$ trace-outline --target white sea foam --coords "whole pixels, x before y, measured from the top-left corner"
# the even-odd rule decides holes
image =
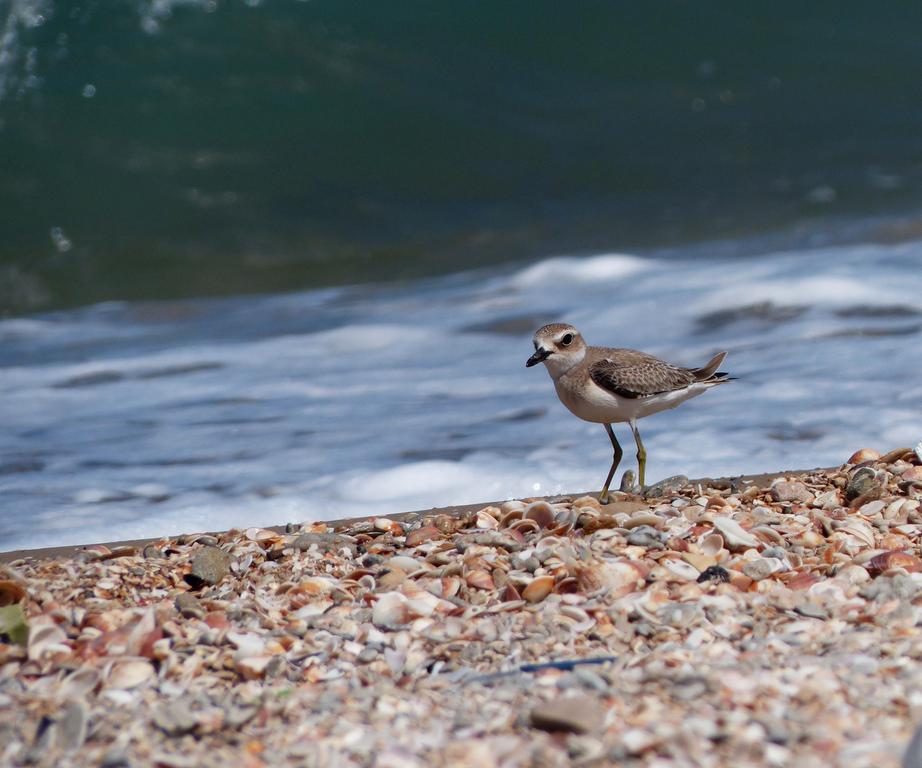
[[[0,550],[392,512],[534,494],[597,490],[609,466],[611,448],[600,426],[575,420],[560,404],[543,369],[525,369],[533,326],[558,319],[576,323],[591,343],[643,348],[680,364],[702,364],[717,348],[730,350],[725,367],[740,380],[640,423],[649,455],[648,476],[730,474],[839,463],[859,446],[914,445],[922,432],[922,279],[918,275],[922,243],[841,247],[735,258],[667,255],[553,258],[515,272],[459,276],[405,285],[202,302],[200,312],[156,314],[156,305],[109,304],[46,317],[0,321]],[[625,448],[625,469],[635,464],[629,430],[615,426]]]

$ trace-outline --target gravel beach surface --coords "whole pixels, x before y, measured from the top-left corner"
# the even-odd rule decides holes
[[[885,454],[860,450],[842,467],[757,481],[666,482],[643,496],[623,492],[603,507],[592,497],[511,501],[471,512],[292,526],[288,533],[256,528],[165,539],[139,547],[91,547],[71,557],[20,559],[0,567],[0,764],[51,766],[372,766],[379,768],[602,765],[641,766],[898,766],[922,714],[922,509],[922,455],[902,447]]]

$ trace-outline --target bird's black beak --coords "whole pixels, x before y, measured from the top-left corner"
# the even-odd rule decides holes
[[[542,348],[539,348],[526,362],[526,367],[531,367],[546,360],[552,353]]]

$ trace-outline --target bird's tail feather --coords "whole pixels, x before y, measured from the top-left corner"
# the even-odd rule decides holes
[[[727,374],[723,372],[719,372],[718,369],[723,362],[727,355],[727,351],[721,351],[711,358],[705,366],[696,369],[692,369],[692,373],[694,374],[697,381],[702,382],[716,378],[727,379]]]

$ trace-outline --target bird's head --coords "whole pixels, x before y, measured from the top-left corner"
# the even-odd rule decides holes
[[[569,324],[553,323],[542,327],[534,334],[533,341],[535,352],[526,362],[526,367],[530,367],[539,363],[544,362],[551,376],[555,379],[582,361],[586,353],[587,345],[578,330]]]

